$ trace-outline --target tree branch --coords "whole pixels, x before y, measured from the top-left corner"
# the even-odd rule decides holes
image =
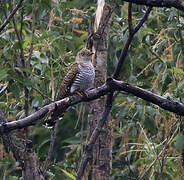
[[[128,24],[129,32],[129,36],[130,36],[133,30],[132,17],[132,3],[128,3]]]
[[[152,7],[149,7],[144,15],[140,21],[135,27],[135,28],[131,30],[131,33],[129,33],[129,36],[125,44],[124,48],[121,52],[121,53],[118,63],[117,67],[114,73],[113,78],[117,79],[119,77],[121,69],[122,69],[122,66],[125,60],[128,53],[128,50],[132,41],[134,36],[136,33],[142,26],[147,19],[152,9]],[[130,12],[130,8],[129,6],[129,10]],[[130,13],[129,11],[129,15],[130,17]]]
[[[93,132],[86,146],[85,147],[84,152],[82,156],[80,164],[78,169],[77,176],[76,180],[81,180],[82,178],[86,167],[89,159],[91,158],[92,152],[91,153],[94,144],[99,136],[102,129],[102,128],[107,121],[112,107],[113,93],[110,93],[107,97],[105,109],[102,116],[102,119],[100,119],[97,125],[93,131]]]
[[[50,144],[47,156],[43,166],[42,171],[46,178],[47,174],[47,171],[49,167],[50,167],[52,163],[51,164],[51,159],[53,155],[54,146],[56,138],[58,126],[59,125],[59,121],[58,119],[51,130],[50,140]]]
[[[11,13],[8,17],[0,27],[0,32],[3,30],[10,21],[11,19],[20,7],[21,7],[23,0],[20,0],[16,7],[13,9]]]
[[[125,82],[115,80],[115,79],[110,78],[107,80],[107,84],[111,86],[110,87],[117,90],[118,88],[120,91],[124,91],[132,94],[135,95],[135,96],[147,101],[159,106],[160,107],[165,110],[167,110],[171,112],[173,112],[179,115],[184,116],[184,104],[180,103],[176,101],[173,101],[169,99],[163,97],[153,93],[149,91],[130,84]]]
[[[112,78],[109,78],[106,84],[102,85],[103,86],[88,91],[88,96],[82,96],[84,97],[73,95],[75,96],[68,97],[45,106],[36,112],[29,116],[25,118],[19,120],[6,123],[1,123],[0,126],[0,134],[1,134],[12,131],[13,130],[22,128],[33,125],[37,122],[36,121],[42,118],[49,112],[59,112],[60,117],[63,113],[65,113],[67,109],[67,108],[75,104],[77,104],[83,101],[84,102],[88,102],[98,98],[107,94],[111,92],[118,91],[124,91],[132,94],[142,99],[157,105],[163,109],[175,113],[179,115],[184,116],[184,104],[163,97],[153,93],[147,90],[132,85],[125,82],[116,80]]]
[[[143,5],[157,7],[162,7],[171,8],[173,7],[179,10],[184,11],[184,2],[181,0],[125,0],[123,1],[134,3],[139,5]]]

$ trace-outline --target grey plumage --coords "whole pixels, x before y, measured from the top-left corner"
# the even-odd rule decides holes
[[[88,89],[93,86],[95,75],[95,71],[92,62],[91,63],[92,58],[92,54],[93,54],[90,50],[86,49],[82,49],[82,50],[78,52],[75,62],[69,69],[68,72],[64,78],[62,83],[61,85],[61,89],[59,95],[57,99],[61,99],[70,95],[76,92],[77,91],[84,91]]]
[[[94,82],[95,75],[95,71],[93,66],[91,62],[90,62],[85,65],[84,63],[83,66],[79,64],[78,67],[79,72],[76,77],[71,87],[70,92],[73,93],[76,91],[81,91],[89,89],[93,84]]]

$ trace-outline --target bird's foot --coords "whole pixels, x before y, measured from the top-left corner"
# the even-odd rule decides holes
[[[56,118],[55,118],[53,113],[53,109],[49,109],[49,112],[48,112],[46,117],[43,123],[44,126],[49,127],[53,127],[56,122]],[[57,106],[55,106],[54,109],[57,109]]]
[[[44,126],[49,127],[53,127],[56,122],[55,123],[55,119],[54,121],[52,117],[52,112],[49,112],[45,119],[43,123]]]
[[[76,91],[76,94],[81,97],[86,96],[84,97],[88,97],[89,96],[87,92],[85,91]]]

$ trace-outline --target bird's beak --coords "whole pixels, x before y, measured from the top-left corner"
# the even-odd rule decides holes
[[[90,55],[93,55],[95,53],[91,52],[90,51]]]

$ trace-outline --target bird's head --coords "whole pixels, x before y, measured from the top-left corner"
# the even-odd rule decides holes
[[[79,51],[77,55],[76,61],[80,63],[90,62],[89,61],[91,62],[92,58],[92,54],[95,54],[93,52],[88,49],[83,49]]]

